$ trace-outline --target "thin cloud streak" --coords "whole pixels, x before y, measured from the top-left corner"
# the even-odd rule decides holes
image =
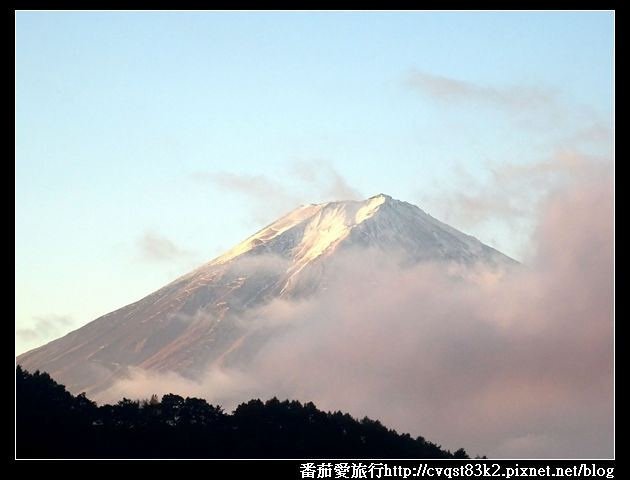
[[[203,184],[211,184],[229,193],[237,195],[245,199],[249,207],[252,220],[257,224],[265,224],[299,204],[300,197],[292,193],[282,184],[263,175],[238,174],[229,172],[196,172],[191,176],[194,180]]]
[[[187,258],[192,253],[179,247],[168,238],[152,230],[149,230],[144,232],[137,242],[137,246],[143,259],[147,261],[160,262],[176,260]]]
[[[33,317],[34,325],[30,328],[20,328],[15,330],[16,338],[20,340],[23,344],[30,345],[37,345],[49,340],[51,340],[67,332],[73,325],[73,319],[68,315],[61,315],[52,314]]]
[[[299,161],[293,164],[290,170],[293,177],[305,185],[318,192],[321,197],[327,201],[350,200],[358,200],[363,198],[360,192],[351,186],[345,178],[331,165],[326,162],[320,161],[314,162]]]
[[[456,79],[417,70],[413,70],[404,77],[403,83],[408,88],[443,106],[474,111],[476,115],[482,115],[481,109],[492,110],[514,123],[518,128],[534,131],[540,134],[559,133],[577,121],[582,124],[586,122],[596,124],[592,112],[564,103],[559,91],[545,86],[527,85],[514,85],[500,86],[484,85]],[[594,131],[594,135],[600,135]]]
[[[256,175],[227,172],[196,172],[191,175],[192,179],[203,184],[211,184],[227,192],[238,195],[246,200],[250,208],[252,219],[258,224],[265,224],[286,213],[301,204],[310,203],[317,197],[322,201],[328,201],[360,199],[362,195],[348,183],[346,179],[331,165],[323,161],[309,162],[300,161],[294,163],[287,168],[287,173],[282,179],[274,178],[260,174]]]
[[[208,181],[226,190],[242,194],[257,200],[266,199],[274,202],[281,201],[293,200],[296,198],[289,194],[286,190],[280,183],[274,181],[263,175],[238,174],[226,172],[209,173],[199,172],[194,176],[202,181]]]
[[[557,95],[553,90],[530,86],[520,86],[500,87],[486,86],[454,79],[421,71],[413,71],[405,78],[405,84],[414,89],[423,93],[436,100],[443,102],[450,102],[462,104],[469,103],[485,104],[518,113],[524,110],[532,110],[537,111],[548,108],[557,102]]]

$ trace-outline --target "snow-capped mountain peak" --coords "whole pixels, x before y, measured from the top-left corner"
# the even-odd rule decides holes
[[[338,247],[369,246],[385,250],[399,250],[409,255],[412,261],[432,259],[452,260],[467,263],[482,261],[498,262],[511,260],[472,237],[461,232],[441,222],[414,205],[395,199],[388,195],[381,193],[360,201],[353,200],[304,205],[297,208],[259,231],[213,261],[208,265],[220,265],[233,261],[243,255],[269,253],[291,260],[290,272],[294,273],[320,257],[332,254]]]
[[[259,231],[216,259],[212,263],[217,265],[228,262],[239,256],[258,249],[271,249],[274,243],[288,235],[302,235],[292,247],[294,260],[298,263],[315,259],[348,235],[352,228],[373,216],[384,203],[393,199],[389,196],[380,194],[363,201],[345,201],[306,205],[301,206]]]

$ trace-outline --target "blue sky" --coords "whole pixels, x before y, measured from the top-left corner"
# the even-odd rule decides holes
[[[413,204],[519,259],[527,256],[527,240],[532,225],[524,215],[517,227],[502,214],[499,196],[481,216],[461,208],[461,191],[474,198],[502,165],[530,165],[568,148],[595,155],[607,154],[613,99],[613,14],[609,12],[406,13],[16,12],[16,347],[18,354],[137,299],[228,248],[297,204],[386,193]]]

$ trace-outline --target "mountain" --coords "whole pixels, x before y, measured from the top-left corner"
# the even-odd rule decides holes
[[[224,365],[247,360],[265,338],[253,331],[250,324],[240,321],[242,316],[275,299],[294,299],[308,296],[327,287],[332,263],[346,252],[358,253],[360,259],[380,251],[404,266],[426,261],[473,265],[480,263],[497,267],[514,264],[513,260],[479,241],[437,220],[414,205],[380,194],[363,201],[343,201],[301,206],[251,236],[224,254],[140,300],[101,317],[61,338],[19,356],[16,362],[29,370],[44,370],[66,385],[70,392],[94,394],[104,390],[133,367],[162,372],[173,371],[190,378],[198,376],[211,365]]]

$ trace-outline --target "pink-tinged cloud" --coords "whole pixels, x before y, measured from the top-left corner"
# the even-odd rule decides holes
[[[498,281],[487,281],[487,276],[455,281],[440,268],[427,266],[404,272],[388,269],[357,271],[355,266],[339,278],[346,290],[329,287],[329,293],[293,313],[301,326],[269,345],[256,360],[256,377],[265,379],[266,393],[282,391],[286,396],[311,399],[323,408],[348,410],[357,415],[369,414],[400,430],[419,434],[453,448],[464,446],[474,454],[526,457],[603,457],[612,456],[612,197],[609,180],[583,182],[549,199],[537,233],[539,249],[533,264]]]
[[[213,369],[196,382],[136,371],[131,381],[119,383],[109,394],[118,398],[130,388],[139,397],[138,385],[142,385],[145,397],[168,388],[179,393],[203,396],[229,408],[252,397],[283,397],[315,402],[320,408],[347,411],[358,417],[368,415],[399,431],[423,436],[450,449],[464,447],[471,454],[516,458],[536,457],[603,458],[613,456],[613,191],[609,165],[595,162],[569,161],[562,181],[555,183],[544,200],[537,204],[538,218],[530,261],[502,275],[481,266],[469,271],[432,264],[400,269],[390,255],[346,253],[330,268],[332,282],[318,296],[298,302],[276,300],[242,321],[256,320],[258,330],[269,328],[270,338],[249,364]]]

